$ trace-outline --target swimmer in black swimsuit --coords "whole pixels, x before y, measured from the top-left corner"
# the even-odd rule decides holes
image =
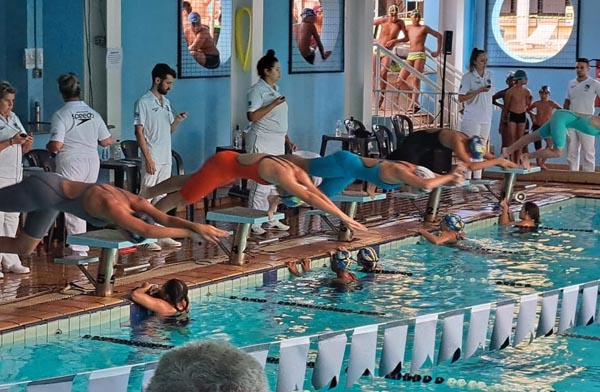
[[[189,237],[196,240],[203,239],[216,243],[220,237],[228,237],[228,233],[212,226],[190,222],[180,218],[170,216],[158,210],[145,199],[124,190],[105,184],[90,184],[68,180],[55,173],[47,172],[39,172],[26,177],[22,182],[0,189],[0,211],[9,212],[28,212],[24,227],[15,238],[7,237],[0,237],[0,249],[6,253],[30,254],[48,231],[59,212],[68,212],[81,218],[98,227],[115,224],[129,233],[132,241],[134,237],[143,238]],[[147,217],[151,219],[162,226],[148,223]]]

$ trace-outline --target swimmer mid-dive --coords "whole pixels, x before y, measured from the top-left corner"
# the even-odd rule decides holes
[[[430,242],[436,245],[451,244],[457,243],[460,240],[466,238],[466,234],[464,231],[465,224],[460,216],[456,214],[445,214],[442,219],[440,225],[441,232],[437,235],[431,233],[425,229],[421,228],[416,231]]]
[[[323,178],[318,187],[326,196],[330,197],[341,193],[345,188],[356,180],[361,180],[369,183],[369,193],[373,195],[376,187],[386,190],[396,189],[403,185],[411,185],[421,189],[430,190],[448,184],[458,184],[464,182],[463,168],[460,164],[449,173],[444,175],[437,175],[424,168],[408,162],[398,162],[362,157],[348,151],[343,150],[327,156],[315,158],[305,158],[296,154],[285,155],[281,157],[295,164],[311,176]],[[289,206],[294,206],[292,200],[281,194],[282,201]],[[427,171],[429,175],[423,176]]]
[[[250,179],[262,184],[269,184],[276,185],[279,193],[292,195],[313,206],[339,218],[353,231],[367,231],[366,227],[352,219],[342,211],[315,186],[309,176],[303,170],[286,160],[275,156],[260,153],[250,154],[242,154],[232,151],[222,151],[209,158],[201,168],[192,175],[174,176],[146,190],[141,196],[150,198],[163,194],[168,194],[157,203],[156,207],[163,211],[167,211],[181,204],[191,204],[197,202],[217,188],[231,183],[239,179]]]
[[[552,146],[544,148],[528,154],[522,154],[521,159],[521,165],[527,169],[530,167],[529,159],[540,159],[560,157],[566,144],[567,138],[567,130],[570,128],[576,129],[585,134],[595,136],[600,136],[600,116],[580,114],[569,110],[562,109],[554,112],[549,122],[545,124],[537,130],[522,137],[510,146],[503,149],[502,156],[508,156],[517,150],[519,150],[531,143],[547,138],[552,139]]]
[[[132,241],[144,238],[188,237],[198,240],[202,238],[216,243],[220,237],[228,237],[227,232],[208,225],[191,222],[165,214],[154,207],[145,199],[119,188],[106,184],[96,184],[84,183],[68,180],[55,173],[47,172],[36,172],[25,178],[22,182],[0,189],[0,212],[27,212],[27,217],[23,228],[15,238],[7,237],[0,237],[0,249],[6,253],[28,254],[32,252],[54,222],[59,212],[67,212],[77,216],[98,227],[115,224],[126,231]],[[163,226],[147,223],[148,218]]]

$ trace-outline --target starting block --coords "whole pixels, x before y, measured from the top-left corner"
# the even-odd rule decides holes
[[[541,168],[536,166],[529,169],[520,168],[510,169],[504,169],[498,166],[489,167],[483,170],[492,173],[504,173],[504,178],[502,188],[499,199],[500,200],[506,199],[507,200],[511,200],[513,195],[514,185],[516,181],[516,175],[525,175],[540,172]]]
[[[363,203],[381,200],[383,200],[387,197],[385,193],[376,193],[373,198],[364,192],[346,192],[329,198],[335,202],[341,202],[343,211],[351,218],[354,219],[356,214],[358,203]],[[338,241],[350,241],[352,238],[352,231],[343,224],[341,224],[338,233]]]
[[[440,202],[442,190],[446,189],[450,189],[463,187],[471,185],[469,180],[465,180],[462,184],[454,186],[455,185],[444,185],[440,187],[433,189],[429,194],[425,212],[424,217],[424,222],[433,222],[436,220]]]
[[[229,264],[240,265],[244,264],[244,254],[251,225],[265,223],[270,221],[267,211],[259,210],[239,206],[213,211],[209,211],[206,216],[206,221],[235,223],[237,224],[230,250],[219,241],[219,245],[229,257]],[[283,213],[276,213],[272,220],[279,220],[285,217]]]
[[[142,242],[138,243],[131,243],[120,231],[109,229],[105,229],[74,235],[69,235],[66,242],[71,245],[82,245],[101,248],[101,253],[97,275],[94,279],[85,266],[90,263],[98,262],[98,258],[81,256],[71,256],[54,260],[58,263],[78,266],[94,286],[96,288],[95,294],[99,296],[108,296],[112,295],[115,278],[114,271],[119,249],[156,242],[156,239],[146,239]]]

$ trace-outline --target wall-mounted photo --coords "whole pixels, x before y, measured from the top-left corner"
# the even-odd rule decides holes
[[[178,71],[179,77],[184,78],[211,77],[228,76],[230,72],[232,19],[231,12],[231,0],[179,0],[179,30]]]
[[[344,68],[344,0],[290,0],[290,50],[289,73],[343,72]]]
[[[486,38],[489,65],[498,66],[519,66],[525,63],[530,67],[572,67],[574,59],[577,58],[577,36],[578,0],[487,0],[487,10],[488,18]]]

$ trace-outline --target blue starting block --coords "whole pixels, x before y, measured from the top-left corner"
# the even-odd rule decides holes
[[[504,173],[504,179],[499,199],[500,200],[506,199],[507,200],[511,200],[513,195],[514,185],[516,181],[516,175],[526,175],[542,171],[540,167],[532,167],[529,169],[520,168],[510,169],[504,169],[498,166],[489,167],[483,170],[492,173]]]
[[[146,239],[140,243],[133,243],[126,238],[119,230],[106,229],[67,236],[67,243],[71,245],[82,245],[101,248],[100,262],[96,278],[92,277],[86,267],[87,264],[98,261],[97,258],[90,257],[72,256],[59,259],[55,259],[55,262],[64,264],[77,265],[84,273],[95,287],[95,294],[99,296],[108,296],[112,295],[115,278],[114,271],[119,249],[127,248],[140,245],[156,242],[156,239]]]
[[[358,203],[364,203],[386,199],[387,195],[384,193],[376,193],[373,198],[364,192],[347,191],[332,197],[330,199],[335,202],[341,202],[343,211],[351,218],[354,219],[356,214]],[[353,235],[352,231],[349,229],[342,223],[338,231],[338,241],[350,241]]]
[[[270,220],[266,211],[237,206],[219,210],[209,211],[206,216],[206,221],[235,223],[237,224],[231,248],[227,248],[223,243],[219,241],[219,245],[229,257],[229,264],[240,265],[244,264],[244,254],[247,244],[247,240],[250,230],[251,225],[269,222]],[[272,220],[279,220],[285,217],[283,213],[276,213]]]

